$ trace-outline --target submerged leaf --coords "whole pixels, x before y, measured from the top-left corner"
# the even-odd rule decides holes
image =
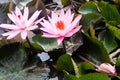
[[[81,32],[80,34],[79,32],[75,34],[71,37],[70,37],[69,41],[66,41],[66,50],[67,54],[73,55],[71,54],[78,49],[81,45],[83,45],[82,37]]]
[[[21,48],[19,44],[15,45],[17,44],[12,44],[9,46],[4,46],[4,48],[0,48],[4,50],[2,52],[0,49],[1,54],[6,53],[7,53],[11,54],[5,57],[0,60],[0,80],[43,80],[47,78],[48,74],[49,69],[48,71],[47,68],[42,68],[41,66],[41,68],[34,66],[25,68],[24,70],[23,66],[23,62],[25,59],[26,55],[24,49],[22,47]]]
[[[7,15],[7,12],[5,12],[5,4],[0,4],[0,24],[3,23],[7,23],[7,17],[8,19]]]

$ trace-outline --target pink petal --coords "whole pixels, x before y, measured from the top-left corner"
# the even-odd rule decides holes
[[[29,14],[28,16],[29,12],[28,7],[25,7],[24,10],[23,17],[25,21],[25,23],[28,19]]]
[[[39,25],[32,25],[34,26],[30,26],[25,29],[27,30],[33,30],[39,27],[37,26]]]
[[[70,16],[71,14],[71,9],[68,9],[66,12],[65,16]]]
[[[65,23],[66,24],[70,24],[73,19],[74,14],[71,14],[71,9],[69,9],[65,12],[67,13],[62,17],[62,19]]]
[[[77,16],[71,24],[73,25],[71,26],[76,26],[76,25],[79,21],[81,19],[82,15],[78,15],[80,16]]]
[[[9,24],[1,24],[0,27],[3,28],[7,29],[11,29],[16,30],[14,29],[18,29],[20,28],[15,25]]]
[[[58,15],[52,11],[51,16],[52,20],[57,20],[58,19]]]
[[[50,28],[45,28],[41,27],[40,29],[45,32],[52,34],[56,34],[53,29],[52,31]]]
[[[45,28],[46,28],[44,29],[45,30],[45,32],[53,32],[54,34],[57,34],[57,30],[53,26],[55,25],[53,25],[49,22],[47,20],[43,20],[44,22],[40,22],[40,24]],[[46,30],[45,29],[46,29]],[[48,30],[48,31],[47,31]]]
[[[103,63],[98,67],[98,71],[101,72],[109,74],[115,74],[116,75],[117,74],[115,69],[116,68],[111,65],[112,64],[107,63]]]
[[[58,36],[58,35],[46,33],[43,33],[42,37],[43,35],[43,37],[52,38],[57,38]]]
[[[58,37],[57,40],[59,46],[62,42],[64,38],[65,37]]]
[[[10,31],[2,34],[4,36],[8,36],[7,39],[11,39],[13,38],[20,33],[20,30],[16,30],[16,31]],[[9,36],[8,36],[9,35]]]
[[[80,27],[77,27],[66,34],[65,37],[69,37],[73,35],[74,34],[79,31],[82,26],[78,26]]]
[[[27,26],[29,26],[36,20],[39,15],[41,11],[36,11],[31,17],[28,21],[27,24]]]
[[[72,30],[77,24],[79,21],[81,17],[81,14],[79,17],[78,15],[72,23],[71,22],[71,27],[67,28],[66,32],[68,32]]]
[[[15,9],[15,13],[17,17],[19,15],[22,16],[22,14],[19,8],[16,6]]]
[[[69,16],[67,16],[67,18],[63,20],[64,22],[71,25],[72,19],[73,21],[74,14],[73,14]]]
[[[49,28],[45,28],[41,27],[40,30],[41,30],[48,33],[53,33]]]
[[[15,20],[15,22],[13,22],[17,25],[20,25],[21,23],[20,18],[19,20],[18,16],[15,16],[17,15],[12,12],[11,16],[12,14],[12,16]]]
[[[63,17],[64,15],[64,11],[65,10],[61,9],[60,16],[58,17]]]
[[[50,25],[51,23],[51,28],[54,32],[55,33],[57,34],[57,31],[55,23],[59,20],[58,19],[54,20],[49,17],[48,17]]]
[[[67,15],[69,16],[64,16],[66,17],[61,20],[64,22],[65,26],[65,32],[68,32],[74,28],[76,26],[72,27],[71,28],[71,23],[73,19],[74,14],[69,15],[71,14]]]
[[[9,13],[7,14],[10,19],[11,20],[15,23],[16,22],[14,16],[11,14]]]
[[[52,28],[53,30],[54,28],[54,32],[55,30],[57,34],[56,25],[55,26],[56,22],[58,22],[60,19],[58,15],[56,13],[52,12],[51,14],[51,18],[49,17],[48,17],[50,24],[51,22]]]
[[[26,39],[27,35],[27,31],[22,31],[21,33],[21,37],[22,39]]]
[[[43,20],[44,20],[45,17],[44,17],[40,18],[40,19],[35,21],[34,23],[37,24],[41,22]]]

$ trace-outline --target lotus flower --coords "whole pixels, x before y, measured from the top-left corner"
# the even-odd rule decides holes
[[[8,36],[7,39],[11,39],[18,35],[19,34],[20,34],[22,39],[25,40],[27,36],[27,31],[36,29],[38,27],[37,24],[41,19],[40,19],[36,21],[36,20],[39,15],[41,11],[38,11],[34,12],[34,13],[28,20],[29,15],[29,11],[27,6],[26,8],[25,6],[23,14],[22,13],[18,7],[16,7],[14,12],[8,13],[8,17],[10,18],[10,21],[11,19],[14,24],[1,24],[0,27],[3,28],[10,30],[9,31],[5,33],[1,34],[4,36]]]
[[[99,66],[98,67],[98,71],[103,73],[112,74],[116,75],[117,74],[116,71],[115,66],[114,68],[111,64],[107,63],[103,63]]]
[[[51,13],[51,17],[48,16],[48,20],[43,19],[43,20],[44,21],[39,23],[44,27],[39,28],[42,30],[43,30],[43,37],[52,38],[57,38],[58,45],[62,42],[65,37],[70,37],[75,33],[79,31],[81,27],[81,25],[77,27],[76,26],[80,19],[81,19],[81,15],[77,16],[73,21],[74,14],[71,14],[71,10],[69,8],[66,12],[65,14],[63,9],[62,11],[61,9],[60,14],[57,14],[53,12]]]

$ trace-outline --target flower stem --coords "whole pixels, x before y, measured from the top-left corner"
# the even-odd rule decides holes
[[[97,68],[100,67],[98,66],[93,63],[89,61],[85,58],[79,55],[78,56],[78,57],[92,65]]]
[[[64,40],[63,39],[62,46],[63,44],[63,50],[65,54],[66,52],[66,45]]]
[[[28,38],[28,36],[26,39],[31,49],[33,48],[33,47],[30,42]]]

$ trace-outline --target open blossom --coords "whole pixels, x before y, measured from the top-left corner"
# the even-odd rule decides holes
[[[76,24],[80,21],[81,17],[81,15],[77,16],[73,21],[74,14],[72,14],[70,9],[67,10],[65,14],[63,8],[60,13],[61,14],[57,14],[53,12],[51,13],[51,17],[48,17],[48,20],[43,19],[43,22],[40,22],[43,27],[39,28],[44,31],[43,34],[44,37],[57,38],[58,44],[58,45],[62,42],[65,37],[69,37],[73,35],[75,33],[79,31],[81,27],[81,25],[77,27],[76,28]]]
[[[111,64],[107,63],[103,63],[99,66],[98,67],[98,71],[104,73],[116,75],[117,74],[116,71],[115,66],[114,68]]]
[[[36,21],[36,20],[38,17],[41,11],[38,11],[34,12],[34,13],[28,20],[29,15],[29,11],[27,6],[26,8],[25,6],[23,14],[22,13],[18,7],[16,7],[14,12],[8,13],[8,16],[10,19],[14,24],[1,24],[0,27],[3,28],[10,30],[9,31],[5,33],[1,34],[4,36],[8,36],[7,39],[11,39],[18,35],[19,33],[22,39],[26,39],[27,35],[27,31],[36,29],[38,26],[37,27],[38,22],[42,19],[40,19]]]

